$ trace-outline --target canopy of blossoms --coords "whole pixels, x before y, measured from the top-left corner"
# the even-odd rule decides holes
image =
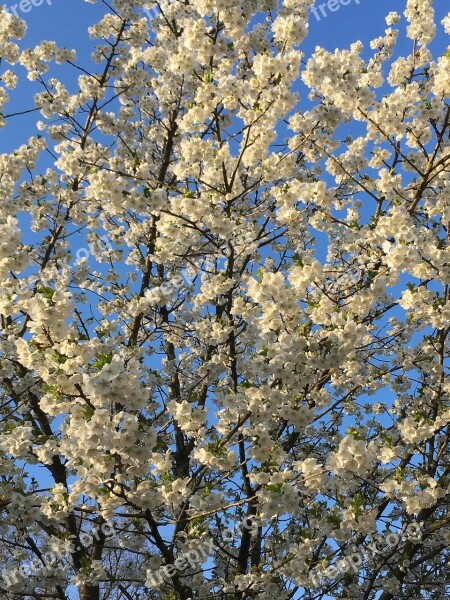
[[[331,53],[319,47],[308,57],[302,50],[313,0],[158,0],[113,0],[103,3],[104,17],[88,30],[95,44],[90,65],[78,61],[76,52],[47,41],[28,49],[25,22],[0,8],[0,124],[3,134],[18,116],[8,97],[24,77],[34,91],[28,100],[36,118],[27,142],[0,156],[0,536],[0,598],[79,600],[298,599],[443,599],[449,597],[450,403],[449,357],[450,309],[450,51],[434,56],[429,48],[438,30],[443,39],[450,34],[450,13],[441,23],[435,18],[432,0],[404,0],[386,17],[387,29],[365,49],[360,41]],[[410,54],[398,52],[399,35],[407,35]]]

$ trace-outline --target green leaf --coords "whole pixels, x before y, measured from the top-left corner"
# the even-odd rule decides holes
[[[110,364],[114,355],[110,352],[111,353],[104,354],[100,354],[93,364],[92,366],[101,370],[106,364]]]
[[[42,389],[43,392],[46,393],[50,393],[54,395],[57,398],[61,395],[57,386],[55,385],[43,384]]]
[[[329,514],[326,519],[328,523],[338,526],[340,525],[341,521],[339,515],[335,514]]]
[[[109,497],[111,494],[110,490],[105,486],[104,485],[100,485],[98,488],[99,493],[103,496],[105,497]]]
[[[90,420],[95,412],[93,408],[88,405],[86,405],[83,410],[83,415],[86,421],[90,421]]]
[[[283,485],[283,483],[282,482],[275,484],[271,484],[267,486],[267,490],[273,493],[281,493]]]
[[[67,357],[61,354],[54,354],[53,353],[52,358],[57,364],[63,364],[67,361]]]
[[[355,439],[356,440],[364,440],[365,438],[364,434],[359,431],[354,427],[349,427],[346,432],[347,435],[352,435]]]
[[[55,291],[54,289],[48,286],[40,286],[37,288],[37,292],[44,296],[45,298],[49,300],[52,305],[53,303],[53,298]]]
[[[304,265],[304,264],[301,257],[298,253],[295,253],[293,257],[293,261],[296,266],[303,267]]]
[[[11,432],[15,429],[16,425],[15,423],[9,422],[3,427],[2,432],[2,433],[6,433]]]

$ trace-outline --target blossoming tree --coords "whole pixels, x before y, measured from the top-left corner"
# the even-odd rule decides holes
[[[27,50],[24,23],[6,12],[0,13],[0,124],[8,129],[17,113],[7,99],[24,71],[35,88],[34,108],[40,119],[27,143],[0,157],[0,315],[0,480],[1,598],[114,599],[327,599],[447,598],[450,592],[446,574],[450,540],[449,497],[450,384],[448,380],[450,316],[450,52],[433,57],[429,48],[437,30],[450,35],[450,15],[436,24],[431,0],[404,0],[405,27],[397,13],[388,14],[386,31],[364,52],[360,41],[332,54],[319,47],[309,58],[301,50],[312,0],[162,0],[152,22],[145,15],[152,5],[144,0],[112,0],[103,18],[88,31],[97,42],[90,67],[77,62],[76,53],[47,41]],[[399,33],[406,31],[412,50],[406,57],[396,52]],[[57,77],[59,63],[62,75],[77,73],[78,89]],[[302,101],[309,88],[308,111]]]

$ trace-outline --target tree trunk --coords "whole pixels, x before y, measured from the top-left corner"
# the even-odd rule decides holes
[[[100,600],[100,589],[98,585],[91,586],[88,585],[80,587],[79,592],[79,600]]]

